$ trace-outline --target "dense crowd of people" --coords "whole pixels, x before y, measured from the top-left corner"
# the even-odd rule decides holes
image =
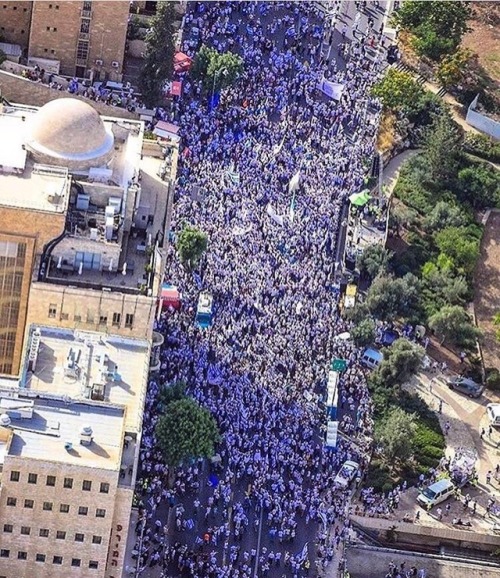
[[[172,247],[167,268],[169,278],[182,289],[184,304],[180,312],[164,314],[156,329],[166,335],[160,374],[151,381],[146,403],[138,491],[142,496],[143,521],[138,524],[137,564],[140,570],[159,566],[166,577],[175,568],[177,575],[199,578],[250,578],[258,568],[258,576],[319,576],[350,529],[345,513],[348,492],[332,482],[345,460],[355,460],[362,470],[368,461],[364,450],[372,429],[371,407],[359,353],[351,342],[334,338],[349,329],[339,314],[334,260],[343,206],[349,195],[363,188],[367,162],[373,154],[379,109],[368,94],[378,70],[363,50],[345,50],[341,66],[325,58],[320,46],[328,27],[314,2],[230,2],[190,3],[186,17],[183,51],[193,56],[203,43],[238,52],[244,58],[244,74],[237,84],[223,92],[219,106],[209,110],[200,83],[185,78],[182,97],[164,116],[180,125],[183,146],[175,204],[173,228],[177,232],[186,221],[206,232],[210,243],[196,281],[179,263]],[[217,458],[209,467],[200,460],[178,470],[172,486],[167,485],[168,470],[155,443],[158,392],[178,379],[187,382],[189,393],[215,416],[222,436]],[[348,367],[341,377],[339,403],[344,431],[334,452],[324,448],[325,411],[323,401],[329,363],[333,356],[347,359]],[[214,324],[205,331],[194,324],[194,312],[200,287],[211,292],[215,301]],[[339,101],[329,100],[316,87],[323,77],[345,86]],[[289,190],[290,179],[300,171],[297,194]],[[202,190],[201,200],[194,201],[191,192],[196,185]],[[258,532],[265,534],[265,545],[256,545]]]

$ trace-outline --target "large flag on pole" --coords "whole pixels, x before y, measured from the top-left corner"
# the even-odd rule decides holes
[[[289,193],[295,192],[298,188],[300,183],[300,170],[298,170],[291,179],[289,183]]]

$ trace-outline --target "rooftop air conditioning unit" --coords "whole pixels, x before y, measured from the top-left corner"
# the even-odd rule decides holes
[[[96,65],[101,66],[103,65],[103,60],[101,59],[96,59],[95,62]]]
[[[119,62],[117,61],[113,61],[112,63],[112,67],[117,68],[119,68]]]

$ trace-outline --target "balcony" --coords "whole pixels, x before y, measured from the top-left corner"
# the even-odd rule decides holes
[[[89,41],[90,37],[90,34],[85,32],[80,32],[79,35],[79,40],[88,41]]]
[[[84,18],[91,18],[91,10],[89,9],[82,9],[81,12],[81,17]]]

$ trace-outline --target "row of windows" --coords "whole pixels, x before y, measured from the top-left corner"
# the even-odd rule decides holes
[[[50,534],[50,530],[45,528],[39,528],[39,537],[48,538]],[[55,538],[59,540],[65,540],[67,536],[66,531],[61,531],[57,530],[55,536]],[[20,535],[31,535],[31,527],[27,526],[21,526],[20,531]],[[85,542],[85,534],[81,533],[74,533],[74,541],[79,542]],[[4,524],[3,529],[3,533],[14,533],[14,526],[11,524]],[[102,536],[96,535],[92,535],[92,544],[96,544],[98,545],[102,543]]]
[[[86,506],[78,506],[78,515],[87,516],[90,509]],[[44,501],[42,507],[43,511],[53,511],[53,502]],[[14,507],[17,506],[17,498],[13,497],[7,497],[6,505]],[[31,499],[24,499],[24,508],[30,509],[34,509],[34,501]],[[99,518],[104,518],[106,515],[106,510],[101,508],[96,508],[95,516]],[[60,504],[60,512],[65,513],[69,513],[71,507],[67,504]]]
[[[125,328],[133,328],[134,318],[134,314],[127,313],[125,316]],[[57,318],[57,304],[49,304],[48,318]],[[112,316],[112,326],[120,326],[122,314],[116,311]],[[95,318],[92,312],[87,312],[86,322],[89,324],[94,324]],[[108,321],[108,315],[99,315],[99,325],[107,325]],[[73,317],[73,321],[80,323],[82,320],[82,316],[76,313]],[[69,313],[61,313],[61,320],[69,320]]]
[[[7,5],[3,5],[3,9],[7,9],[8,7]],[[28,9],[27,8],[23,8],[23,12],[27,12]],[[15,11],[19,7],[15,6],[12,9]]]
[[[17,560],[28,560],[28,553],[25,551],[17,551]],[[56,565],[63,565],[63,557],[56,555],[52,557],[52,563]],[[11,551],[7,549],[0,549],[0,558],[10,558]],[[82,563],[81,559],[75,558],[71,558],[71,567],[81,567]],[[47,557],[45,554],[37,553],[35,557],[36,562],[46,562]],[[89,561],[88,565],[89,569],[98,569],[99,564],[98,561]]]
[[[19,482],[21,479],[21,475],[20,471],[12,470],[10,474],[10,481],[15,482]],[[45,480],[46,486],[50,486],[54,487],[56,484],[56,476],[51,475],[47,475]],[[28,473],[28,477],[27,482],[30,484],[37,484],[38,480],[38,474],[34,473]],[[63,481],[63,487],[69,489],[73,489],[73,478],[65,477]],[[88,480],[82,480],[82,491],[91,491],[92,487],[92,481]],[[101,482],[100,485],[100,493],[109,493],[110,486],[109,483]]]

